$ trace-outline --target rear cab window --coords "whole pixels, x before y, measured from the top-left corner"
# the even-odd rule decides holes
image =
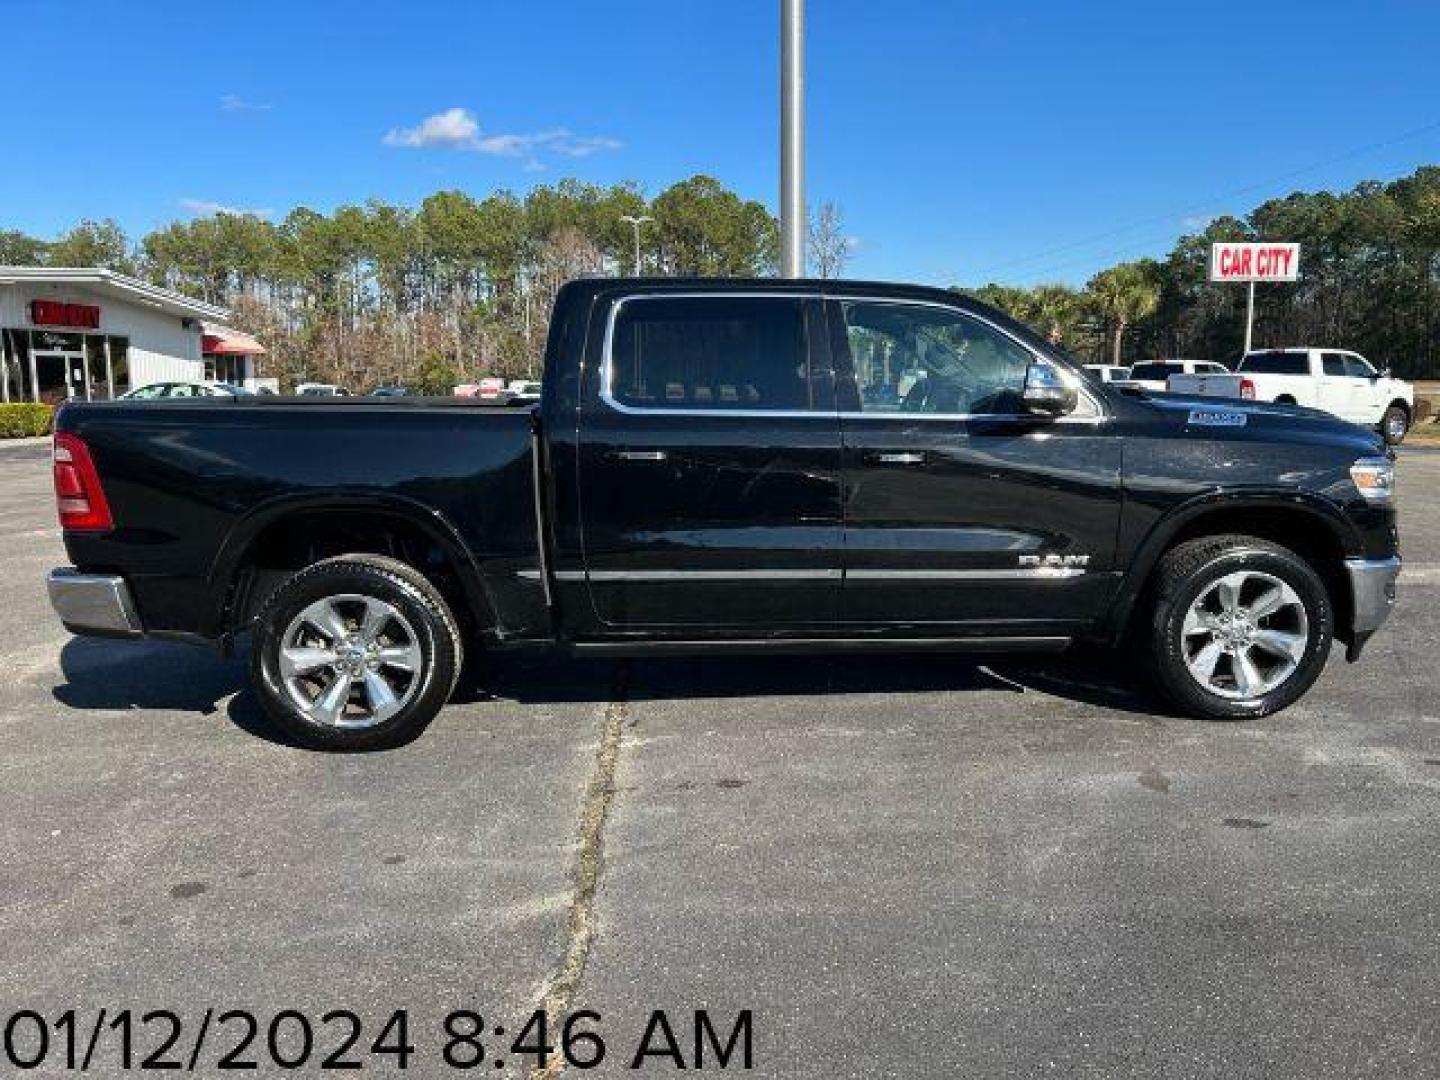
[[[1283,375],[1310,375],[1309,354],[1304,352],[1292,352],[1273,350],[1249,354],[1242,361],[1237,370],[1245,373]]]
[[[1183,374],[1183,365],[1177,363],[1159,362],[1149,362],[1133,365],[1130,374],[1130,379],[1138,381],[1165,381],[1172,375]]]

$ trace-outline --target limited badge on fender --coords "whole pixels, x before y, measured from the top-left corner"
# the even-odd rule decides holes
[[[1200,426],[1233,427],[1246,426],[1248,419],[1247,415],[1242,412],[1223,410],[1191,410],[1186,424]]]

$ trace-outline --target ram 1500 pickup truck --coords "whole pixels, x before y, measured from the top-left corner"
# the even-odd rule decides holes
[[[486,410],[456,400],[250,398],[66,405],[56,419],[54,479],[70,566],[50,575],[52,604],[73,633],[231,643],[249,631],[253,688],[268,712],[297,741],[333,748],[369,748],[414,738],[449,697],[466,651],[540,646],[604,655],[793,651],[1058,650],[1083,639],[1142,652],[1160,688],[1185,712],[1217,720],[1260,716],[1290,705],[1314,683],[1336,638],[1354,660],[1390,609],[1399,567],[1391,462],[1378,436],[1310,409],[1116,390],[1090,377],[1020,324],[953,291],[824,280],[592,280],[574,281],[560,291],[549,328],[541,402],[531,410]]]

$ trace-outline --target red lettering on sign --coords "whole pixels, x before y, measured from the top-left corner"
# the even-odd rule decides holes
[[[31,304],[31,316],[33,324],[45,326],[56,326],[86,329],[98,329],[100,325],[100,310],[98,306],[69,303],[51,300],[34,300]]]

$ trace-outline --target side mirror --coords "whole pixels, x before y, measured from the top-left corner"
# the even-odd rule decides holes
[[[1028,412],[1040,416],[1053,418],[1065,415],[1073,411],[1078,405],[1078,390],[1067,382],[1061,372],[1048,362],[1036,360],[1030,363],[1027,369],[1022,395],[1023,403]]]

